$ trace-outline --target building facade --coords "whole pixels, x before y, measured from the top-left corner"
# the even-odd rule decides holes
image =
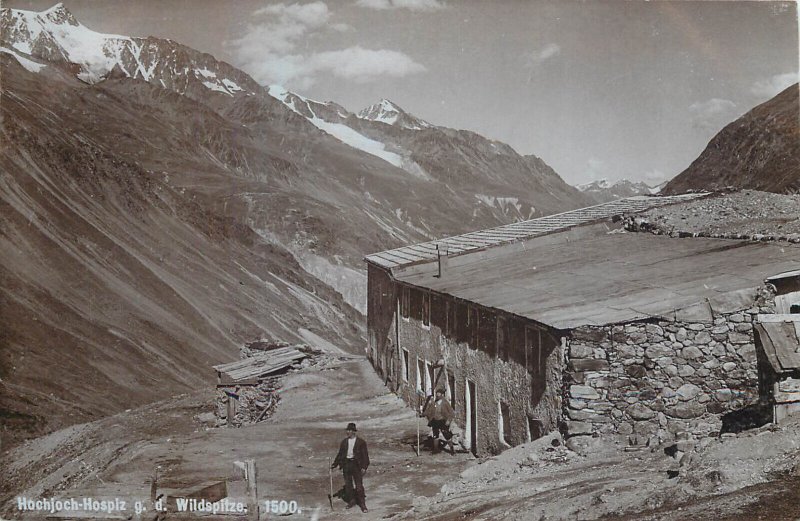
[[[796,244],[769,244],[706,238],[673,238],[644,233],[626,233],[620,215],[644,208],[625,209],[625,200],[522,223],[522,228],[505,227],[368,255],[368,358],[390,388],[416,409],[437,386],[446,390],[470,449],[477,455],[494,454],[558,428],[568,436],[591,435],[617,436],[635,446],[676,438],[681,433],[711,434],[723,430],[728,416],[759,401],[754,325],[759,315],[773,313],[783,287],[795,286],[768,277],[797,268],[800,250]],[[652,198],[652,206],[676,202],[674,198]]]
[[[411,406],[418,409],[435,388],[444,388],[456,415],[456,421],[464,429],[464,442],[474,454],[495,454],[506,448],[535,439],[557,427],[561,412],[563,341],[557,331],[529,320],[426,289],[397,282],[383,269],[370,264],[368,278],[368,328],[370,336],[368,356],[376,370],[393,390]]]

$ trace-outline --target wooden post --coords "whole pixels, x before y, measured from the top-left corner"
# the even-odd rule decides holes
[[[255,460],[250,459],[245,460],[247,485],[248,507],[249,519],[258,521],[259,517],[259,510],[257,488],[257,469]]]
[[[234,399],[229,393],[227,396],[227,422],[226,427],[233,427],[233,420],[235,416],[235,404]]]

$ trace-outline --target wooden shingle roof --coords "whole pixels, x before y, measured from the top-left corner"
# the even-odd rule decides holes
[[[484,230],[476,231],[439,240],[405,246],[365,256],[366,261],[384,268],[391,269],[431,261],[437,259],[437,247],[449,255],[456,255],[510,243],[568,229],[575,226],[586,224],[618,215],[642,212],[652,208],[696,199],[710,195],[709,193],[693,193],[673,196],[636,196],[597,205]]]
[[[226,385],[235,384],[256,384],[258,379],[281,370],[308,355],[291,346],[272,350],[234,362],[213,366],[218,375],[218,383]]]

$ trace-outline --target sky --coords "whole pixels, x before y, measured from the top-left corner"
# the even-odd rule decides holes
[[[470,130],[511,145],[520,153],[540,156],[571,184],[601,179],[628,179],[656,184],[679,174],[700,154],[712,137],[727,124],[798,80],[798,23],[796,2],[704,2],[461,0],[333,0],[290,2],[255,0],[64,0],[64,4],[85,25],[98,32],[171,38],[237,66],[263,84],[278,84],[319,101],[334,101],[355,112],[385,97],[432,124]],[[4,0],[4,7],[44,10],[55,2],[38,0]]]

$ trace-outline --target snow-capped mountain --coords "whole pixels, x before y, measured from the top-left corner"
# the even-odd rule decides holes
[[[468,131],[435,126],[391,124],[359,117],[333,102],[321,103],[276,87],[265,89],[240,70],[172,40],[101,34],[82,26],[61,4],[41,13],[0,9],[0,171],[0,204],[5,210],[0,245],[1,326],[17,369],[3,376],[2,385],[15,389],[4,403],[36,433],[95,417],[156,399],[160,392],[180,392],[200,386],[209,366],[233,354],[242,340],[265,336],[299,342],[319,334],[346,346],[361,346],[365,294],[363,254],[587,205],[588,198],[564,182],[540,157],[520,155],[509,146]],[[152,385],[153,377],[166,384],[161,389]]]
[[[294,112],[304,117],[315,126],[345,144],[351,147],[379,158],[411,174],[424,179],[428,178],[427,174],[410,158],[408,152],[391,146],[386,143],[368,137],[347,125],[346,121],[354,116],[338,104],[331,102],[319,102],[289,91],[280,86],[272,85],[269,89],[269,94],[282,102]]]
[[[634,182],[624,179],[612,183],[607,179],[604,178],[583,184],[575,185],[577,189],[598,203],[607,202],[627,197],[639,195],[649,195],[658,193],[660,187],[652,187],[643,182]]]
[[[347,145],[382,159],[420,179],[447,184],[449,191],[462,189],[474,208],[472,216],[489,215],[500,221],[522,220],[556,211],[555,207],[564,204],[575,204],[579,200],[589,205],[593,200],[570,187],[542,160],[535,156],[521,156],[507,144],[489,139],[469,131],[452,129],[433,125],[405,111],[388,100],[384,100],[355,114],[348,111],[336,103],[316,101],[273,84],[269,89],[270,95],[284,104],[295,113],[303,116],[315,126]],[[495,192],[486,194],[487,183]],[[510,205],[497,203],[499,201],[515,201]]]
[[[216,60],[213,56],[199,52],[170,40],[150,37],[141,38],[95,32],[82,24],[60,3],[45,11],[39,12],[14,9],[0,9],[0,40],[3,46],[40,60],[73,65],[78,78],[88,83],[96,83],[110,77],[127,77],[158,83],[163,87],[184,94],[198,88],[233,96],[251,94],[259,90],[260,86],[247,75],[226,63]]]
[[[407,129],[418,130],[431,127],[431,124],[406,112],[396,104],[386,99],[382,99],[377,103],[370,106],[358,112],[357,117],[367,120],[384,123]]]

